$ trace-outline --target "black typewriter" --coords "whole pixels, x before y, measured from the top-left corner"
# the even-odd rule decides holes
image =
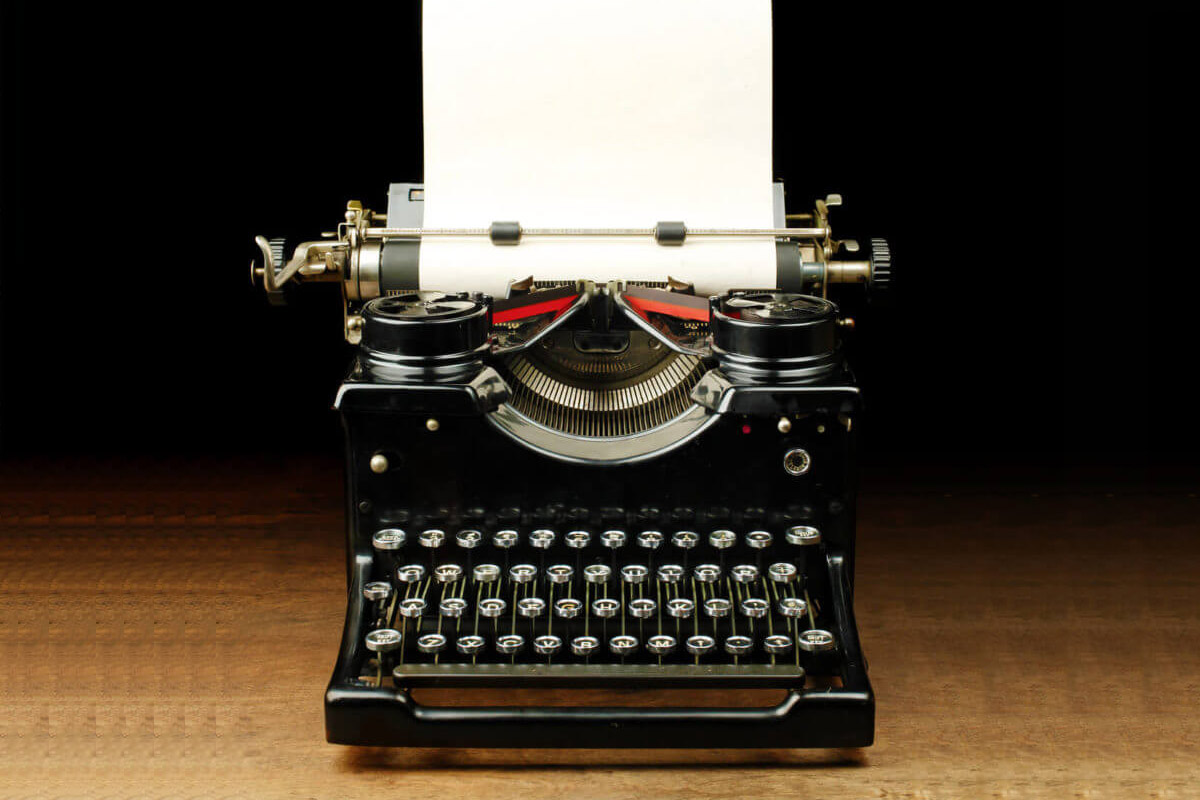
[[[253,271],[274,299],[290,279],[336,280],[343,286],[345,333],[357,354],[336,399],[346,433],[348,607],[342,645],[325,699],[327,739],[340,744],[419,746],[640,747],[836,747],[869,745],[873,738],[874,702],[853,613],[858,392],[839,341],[851,324],[825,296],[832,285],[857,284],[876,294],[890,283],[890,254],[883,240],[872,240],[860,259],[837,258],[860,248],[832,238],[827,215],[841,197],[829,196],[789,228],[778,203],[776,236],[778,285],[702,297],[683,282],[513,282],[504,298],[412,288],[420,242],[420,185],[393,185],[386,217],[351,202],[337,237],[300,244],[285,265],[283,242],[258,239],[264,263]],[[542,705],[441,705],[419,702],[421,689],[552,690],[639,689],[777,690],[771,705],[642,706]],[[682,246],[694,233],[668,221],[643,232],[665,246]],[[500,245],[538,234],[510,222],[478,232]]]

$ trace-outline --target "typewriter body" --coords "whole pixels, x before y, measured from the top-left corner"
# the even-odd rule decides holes
[[[685,246],[694,235],[771,235],[777,240],[778,284],[698,297],[685,282],[513,281],[505,298],[416,286],[421,239],[440,234],[489,236],[496,246],[514,246],[527,236],[554,235],[503,222],[475,232],[421,229],[421,185],[394,184],[385,215],[351,202],[336,235],[298,246],[285,262],[283,242],[258,239],[264,261],[252,273],[276,299],[289,280],[337,280],[343,287],[345,334],[357,354],[336,399],[346,434],[348,607],[342,645],[325,699],[327,739],[340,744],[418,746],[647,747],[832,747],[869,745],[873,738],[874,702],[854,622],[855,442],[859,397],[839,342],[850,324],[826,296],[841,283],[880,293],[890,281],[890,254],[882,239],[865,248],[832,238],[828,216],[841,197],[819,200],[811,213],[784,218],[782,185],[777,185],[775,230],[690,232],[683,223],[660,223],[644,231],[588,231],[593,235],[648,236],[662,246]],[[561,698],[576,690],[706,689],[719,700],[704,705],[436,704],[421,702],[420,692],[429,689],[534,689]],[[746,707],[719,699],[745,689],[776,690],[771,703]]]

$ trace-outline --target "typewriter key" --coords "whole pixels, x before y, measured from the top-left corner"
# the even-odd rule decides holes
[[[376,531],[372,538],[372,544],[374,549],[382,551],[393,551],[401,549],[404,545],[407,537],[406,532],[400,529],[389,528]]]
[[[500,598],[485,598],[479,602],[478,607],[479,612],[483,617],[497,618],[503,615],[507,609],[507,605],[506,601]]]
[[[798,572],[797,568],[792,564],[784,562],[779,562],[771,565],[768,569],[768,577],[773,581],[779,583],[790,583],[795,580]]]
[[[599,648],[600,642],[596,637],[588,636],[581,636],[573,639],[571,643],[571,650],[574,655],[586,658],[593,654]]]
[[[490,583],[499,579],[501,575],[501,571],[499,566],[492,564],[481,564],[473,568],[473,574],[474,580],[481,583]]]
[[[715,645],[715,641],[712,637],[704,635],[696,635],[688,638],[684,644],[688,652],[694,655],[703,655],[714,649]]]
[[[808,605],[804,599],[792,597],[782,597],[778,603],[778,610],[784,617],[795,618],[803,617],[807,612]]]
[[[620,609],[620,603],[614,599],[607,599],[602,598],[592,602],[592,612],[596,617],[605,619],[615,617]]]
[[[513,655],[519,652],[524,647],[524,637],[518,634],[508,634],[497,637],[496,644],[496,648],[500,653]]]
[[[510,549],[517,545],[519,538],[519,534],[514,530],[502,530],[495,533],[493,537],[493,544],[500,549]]]
[[[658,531],[642,531],[637,538],[637,544],[644,549],[656,550],[664,543],[664,537],[662,533]]]
[[[590,544],[591,536],[589,532],[580,530],[568,532],[563,539],[567,547],[574,549],[581,549],[586,547]]]
[[[770,606],[766,600],[758,598],[747,598],[741,602],[740,607],[741,613],[745,616],[752,619],[757,619],[765,617],[769,614]]]
[[[629,612],[634,618],[644,619],[652,617],[657,610],[657,601],[650,599],[640,599],[631,600],[628,605],[629,607]]]
[[[695,605],[692,600],[685,598],[675,598],[668,601],[666,604],[667,611],[670,616],[677,618],[689,618],[694,614]]]
[[[732,609],[732,604],[728,599],[722,598],[711,598],[703,602],[704,608],[707,615],[714,618],[725,617],[729,615]]]
[[[746,584],[753,583],[759,579],[759,569],[753,565],[736,565],[730,569],[730,574],[734,581],[739,583]]]
[[[611,638],[609,644],[610,650],[615,654],[624,657],[635,652],[638,646],[638,641],[635,637],[627,635],[619,635]]]
[[[363,589],[363,594],[366,599],[371,601],[380,602],[387,600],[391,596],[392,590],[390,583],[379,581],[367,583]]]
[[[544,655],[552,655],[558,652],[561,648],[563,643],[560,637],[552,635],[542,635],[534,639],[534,648],[537,653]]]
[[[625,583],[632,584],[641,584],[645,582],[649,574],[649,569],[645,566],[638,564],[630,564],[621,569],[622,578]]]
[[[530,533],[529,538],[530,546],[536,549],[547,549],[551,547],[555,539],[555,535],[554,531],[546,529],[539,529]]]
[[[471,550],[479,547],[482,543],[483,536],[481,532],[477,530],[461,530],[456,536],[456,542],[460,548]]]
[[[826,630],[814,629],[803,631],[799,636],[797,642],[797,646],[804,651],[812,653],[832,650],[835,646],[835,640],[833,634]]]
[[[402,583],[418,583],[424,579],[426,572],[425,566],[417,564],[410,564],[402,566],[397,569],[397,580]]]
[[[627,538],[625,531],[615,530],[603,531],[600,538],[602,545],[611,549],[619,548],[625,545]]]
[[[546,602],[542,598],[534,597],[527,597],[519,600],[517,604],[518,613],[523,617],[530,618],[536,618],[542,616],[546,609]]]
[[[696,533],[689,531],[678,531],[672,537],[672,544],[682,549],[688,550],[696,547],[699,541],[699,537]]]
[[[454,583],[463,577],[463,570],[461,566],[454,564],[444,564],[438,566],[434,571],[434,575],[437,582],[442,583]]]
[[[787,529],[786,534],[786,539],[790,544],[804,546],[819,544],[821,541],[821,535],[818,529],[808,526],[794,526]]]
[[[581,601],[571,598],[563,598],[555,601],[554,608],[556,616],[567,619],[575,618],[582,612],[583,604]]]
[[[769,532],[763,531],[753,531],[746,534],[744,538],[746,545],[753,549],[764,549],[770,546],[773,540],[773,536]]]
[[[442,599],[439,605],[439,612],[443,615],[450,618],[460,618],[466,610],[468,605],[466,600],[461,598],[451,597]]]
[[[485,641],[483,637],[476,635],[468,635],[457,638],[456,649],[462,654],[475,656],[485,648]]]
[[[658,579],[666,583],[671,584],[677,583],[684,577],[684,571],[681,566],[673,564],[665,564],[658,567],[657,574]]]
[[[753,648],[753,641],[750,637],[739,635],[734,635],[726,638],[724,648],[727,653],[737,656],[745,655],[751,652]]]
[[[551,566],[546,569],[546,574],[551,583],[560,584],[567,583],[573,579],[574,570],[573,566],[560,564]]]
[[[514,583],[519,584],[523,584],[531,582],[537,577],[537,569],[533,565],[525,564],[519,564],[512,567],[509,571],[510,580]]]
[[[715,583],[720,579],[721,571],[718,565],[710,564],[702,564],[695,567],[693,571],[695,579],[703,583]]]
[[[732,547],[736,544],[736,536],[733,531],[727,530],[715,530],[709,534],[709,545],[717,549],[726,549]]]
[[[445,532],[439,529],[430,529],[422,531],[418,538],[419,544],[424,547],[429,548],[439,548],[445,541]]]
[[[784,654],[790,651],[792,647],[792,641],[790,637],[780,634],[774,634],[766,637],[763,642],[764,650],[768,653],[774,655]]]
[[[424,653],[434,654],[439,653],[446,648],[447,640],[444,635],[436,633],[423,635],[418,638],[417,645],[418,649]]]
[[[400,606],[400,613],[407,618],[420,618],[423,614],[426,608],[426,600],[413,597],[402,600]]]
[[[647,640],[646,647],[650,653],[661,656],[668,655],[674,651],[677,645],[676,639],[668,635],[653,635]]]
[[[378,653],[385,653],[393,651],[399,647],[402,641],[402,636],[400,632],[394,629],[382,628],[366,633],[365,644],[368,650]]]
[[[593,564],[588,566],[584,570],[584,576],[586,581],[590,583],[597,584],[605,583],[610,579],[612,572],[611,568],[603,564]]]

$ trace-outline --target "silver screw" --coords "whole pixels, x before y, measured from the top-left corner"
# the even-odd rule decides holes
[[[376,474],[383,474],[389,469],[389,462],[386,456],[380,452],[372,455],[369,461],[369,467],[371,471]]]

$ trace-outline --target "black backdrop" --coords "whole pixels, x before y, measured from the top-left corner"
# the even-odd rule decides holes
[[[307,239],[335,224],[348,198],[382,207],[389,181],[420,179],[422,169],[419,10],[417,2],[308,9],[160,5],[154,8],[6,3],[4,9],[3,311],[0,439],[7,453],[236,453],[337,450],[338,428],[329,406],[347,357],[332,287],[312,287],[289,309],[273,310],[247,283],[254,233]],[[1135,458],[1145,451],[1145,296],[1126,286],[1120,326],[1108,325],[1109,267],[1099,256],[1104,232],[1096,221],[1125,195],[1144,191],[1141,115],[1110,115],[1106,98],[1116,93],[1140,103],[1140,66],[1110,55],[1094,36],[1097,20],[1048,4],[894,4],[792,3],[776,2],[776,171],[797,207],[835,190],[848,202],[833,218],[839,235],[890,239],[901,284],[892,310],[853,309],[859,323],[856,362],[868,399],[867,458],[1054,462],[1116,452]],[[1139,275],[1143,266],[1132,253],[1120,266]],[[1119,381],[1106,376],[1113,361],[1124,363]]]

